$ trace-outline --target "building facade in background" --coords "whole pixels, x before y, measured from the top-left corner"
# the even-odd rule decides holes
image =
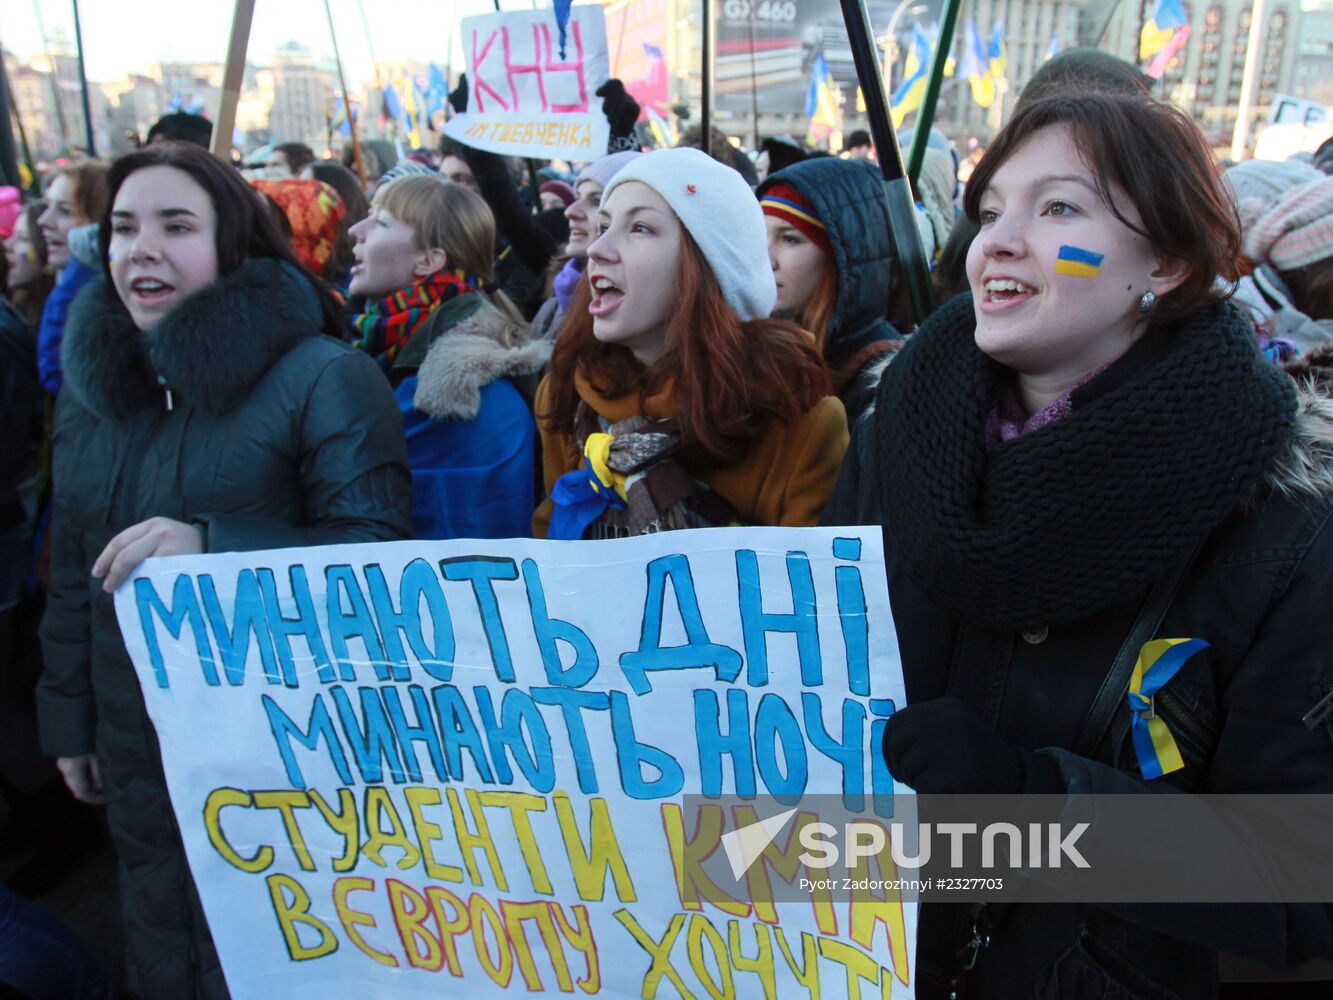
[[[865,126],[865,116],[856,110],[856,79],[838,0],[716,0],[714,124],[748,146],[762,136],[788,134],[802,139],[808,131],[806,101],[815,60],[821,56],[841,94],[842,132]],[[1009,117],[1022,86],[1054,51],[1090,45],[1137,63],[1140,27],[1155,5],[1150,0],[963,0],[952,53],[960,66],[964,26],[973,20],[984,45],[1001,25],[1006,57],[1004,76],[992,107],[979,107],[961,75],[944,79],[934,122],[961,146],[984,145]],[[702,0],[608,0],[605,6],[612,75],[621,78],[645,107],[654,136],[666,143],[700,119]],[[332,63],[315,59],[305,45],[291,41],[263,64],[248,65],[236,117],[235,144],[246,150],[271,142],[301,141],[319,151],[344,144],[334,120],[338,81]],[[1191,22],[1191,33],[1156,89],[1191,114],[1216,146],[1228,144],[1236,119],[1248,45],[1252,0],[1182,0]],[[1266,121],[1275,94],[1288,94],[1333,105],[1333,0],[1266,0],[1252,125]],[[100,153],[124,151],[161,114],[175,106],[216,118],[221,96],[222,64],[162,62],[117,81],[92,85],[94,132]],[[19,113],[35,157],[50,160],[86,143],[76,60],[62,39],[52,36],[51,55],[24,64],[5,56]],[[866,0],[891,95],[901,78],[915,28],[931,32],[942,15],[943,0]],[[381,136],[387,131],[381,87],[393,82],[402,102],[407,78],[425,79],[426,64],[380,64],[376,82],[362,81],[354,94],[362,135]]]
[[[238,110],[235,140],[244,149],[272,141],[302,141],[321,151],[326,145],[337,76],[331,67],[313,59],[308,49],[294,42],[282,47],[266,67],[247,66]],[[117,81],[89,84],[96,145],[99,155],[115,155],[132,149],[159,117],[170,110],[193,111],[215,121],[221,101],[224,67],[221,63],[158,62],[141,73],[131,73]],[[6,52],[5,63],[25,137],[36,160],[51,161],[86,147],[82,99],[75,55],[53,43],[53,53],[24,64]]]

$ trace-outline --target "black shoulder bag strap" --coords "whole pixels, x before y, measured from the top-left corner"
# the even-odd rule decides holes
[[[1194,563],[1199,550],[1197,545],[1174,571],[1160,579],[1153,587],[1117,654],[1087,715],[1072,748],[1072,752],[1083,757],[1091,758],[1109,730],[1126,692],[1139,653],[1143,645],[1152,639],[1159,628],[1185,577]]]

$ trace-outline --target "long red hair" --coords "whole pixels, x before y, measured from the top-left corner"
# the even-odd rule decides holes
[[[805,307],[797,318],[803,328],[809,331],[814,335],[818,349],[823,354],[829,336],[831,321],[836,310],[839,290],[837,270],[830,257],[824,273]]]
[[[636,392],[641,403],[671,383],[678,422],[686,455],[722,467],[741,461],[749,447],[775,421],[793,424],[831,390],[827,368],[809,334],[791,322],[767,318],[742,323],[726,302],[711,268],[688,232],[683,230],[676,277],[679,306],[668,324],[665,355],[647,368],[624,346],[597,341],[588,309],[591,296],[586,276],[580,282],[556,340],[550,368],[549,409],[537,417],[548,432],[572,433],[579,398],[575,384],[575,373],[581,371],[601,395],[616,399]]]

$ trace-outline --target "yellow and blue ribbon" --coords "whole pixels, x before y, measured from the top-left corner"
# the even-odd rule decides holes
[[[1175,740],[1165,722],[1155,712],[1154,697],[1194,655],[1210,645],[1205,641],[1195,638],[1154,639],[1142,646],[1131,675],[1127,696],[1131,713],[1131,736],[1142,776],[1146,780],[1152,780],[1184,768],[1184,763]]]
[[[554,507],[547,534],[548,539],[574,540],[581,539],[588,526],[610,508],[622,509],[627,505],[626,476],[611,469],[609,462],[614,436],[606,433],[592,433],[585,440],[583,465],[559,478],[550,492]]]

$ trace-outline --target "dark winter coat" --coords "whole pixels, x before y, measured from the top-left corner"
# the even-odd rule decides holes
[[[41,433],[42,411],[42,393],[37,374],[36,357],[36,335],[19,314],[6,300],[0,298],[0,426],[5,430],[0,436],[0,532],[22,524],[27,516],[20,500],[20,484],[31,471],[33,453]]]
[[[875,362],[900,347],[902,336],[886,318],[893,279],[897,269],[897,256],[883,192],[883,180],[877,168],[864,161],[846,161],[823,157],[801,162],[768,177],[756,190],[760,199],[774,183],[790,184],[812,207],[828,233],[838,279],[837,307],[831,317],[822,352],[835,380],[835,387],[846,408],[851,425],[874,399],[874,379],[866,375],[879,369]]]
[[[60,398],[55,427],[53,547],[48,607],[42,626],[45,671],[38,694],[43,750],[56,757],[96,753],[119,860],[131,984],[148,1000],[227,995],[189,872],[166,789],[156,738],[118,628],[112,600],[88,570],[113,535],[153,515],[200,524],[208,552],[398,539],[410,535],[410,485],[400,418],[388,383],[369,357],[321,333],[321,310],[310,282],[285,263],[256,259],[196,294],[145,334],[138,331],[111,287],[99,277],[75,302],[63,345],[65,389]]]
[[[904,566],[903,545],[879,486],[892,471],[877,469],[877,435],[912,432],[905,415],[872,408],[860,421],[823,524],[883,524],[888,575],[909,703],[950,695],[962,699],[1013,746],[1050,756],[1068,791],[1097,793],[1246,792],[1333,793],[1333,731],[1309,731],[1300,720],[1331,687],[1329,610],[1333,595],[1333,400],[1301,391],[1292,436],[1252,497],[1207,535],[1156,635],[1204,638],[1213,649],[1187,663],[1158,697],[1187,767],[1150,783],[1140,778],[1128,736],[1126,707],[1091,759],[1068,750],[1142,604],[1143,594],[1072,623],[1010,630],[965,624],[958,615],[931,600]],[[1333,955],[1333,909],[1320,905],[1094,907],[1029,904],[1003,908],[962,994],[967,998],[1212,997],[1217,989],[1217,951],[1228,951],[1274,967]],[[922,910],[918,941],[918,969],[960,973],[956,955],[971,934],[968,908],[928,903]],[[910,375],[911,344],[885,378]],[[941,996],[945,987],[919,983],[918,997]]]
[[[496,220],[499,254],[496,267],[495,282],[517,306],[530,321],[543,301],[545,270],[557,248],[554,240],[523,200],[514,184],[504,159],[496,154],[461,145],[457,150],[472,170],[480,193],[492,210]]]

